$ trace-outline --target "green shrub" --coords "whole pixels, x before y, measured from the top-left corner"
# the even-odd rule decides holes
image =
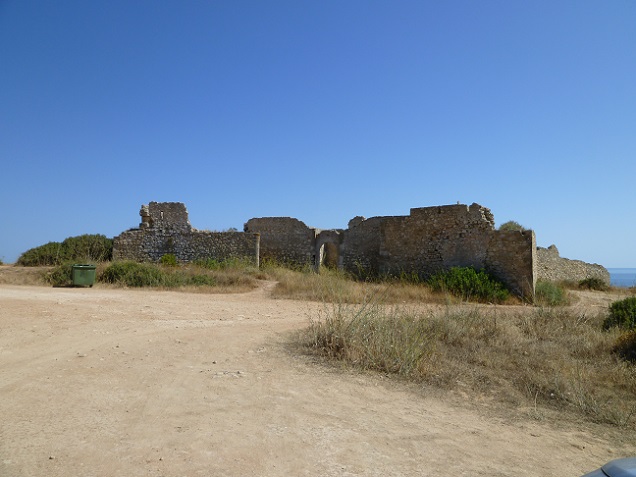
[[[202,274],[197,274],[189,277],[186,284],[197,286],[214,286],[218,283],[214,276]]]
[[[394,278],[399,282],[397,283],[418,285],[423,283],[422,277],[419,273],[415,272],[411,272],[409,273],[405,272],[401,272],[399,276]],[[390,277],[386,277],[388,281],[392,281]]]
[[[428,279],[428,283],[434,291],[443,291],[448,292],[465,300],[474,300],[482,302],[491,302],[500,303],[509,298],[509,292],[502,283],[483,270],[476,270],[471,267],[453,267],[449,270],[439,272]]]
[[[73,262],[67,262],[57,266],[48,272],[47,272],[45,276],[45,280],[53,286],[58,287],[70,286],[73,284],[72,275],[72,270]]]
[[[219,270],[223,268],[225,263],[218,260],[210,258],[207,259],[201,259],[197,260],[194,262],[196,265],[206,269],[213,270]]]
[[[160,262],[163,265],[172,266],[176,266],[177,264],[177,260],[175,255],[173,254],[166,254],[161,257]]]
[[[55,287],[62,287],[73,286],[73,265],[75,265],[75,261],[67,261],[55,267],[43,274],[44,277],[44,281]]]
[[[522,232],[526,230],[528,230],[527,229],[517,222],[512,220],[504,223],[500,225],[499,230],[502,231],[517,231]]]
[[[628,330],[636,330],[636,297],[632,296],[622,300],[614,302],[609,306],[609,315],[604,322],[603,327],[605,330],[615,327],[617,327]]]
[[[537,282],[535,290],[535,304],[542,306],[563,306],[568,304],[569,302],[568,296],[566,290],[559,284],[553,282],[541,280]]]
[[[74,237],[70,237],[61,242],[50,242],[41,246],[33,248],[23,253],[18,259],[16,263],[23,266],[51,266],[60,265],[70,261],[81,262],[99,262],[112,260],[113,240],[99,234],[93,235],[88,234]]]
[[[202,268],[210,270],[244,269],[252,269],[256,267],[250,259],[235,257],[231,257],[223,260],[219,260],[211,258],[196,260],[194,264]]]
[[[156,266],[149,264],[145,264],[129,261],[123,261],[113,263],[106,268],[99,277],[100,281],[132,287],[141,287],[148,286],[153,287],[162,286],[166,282],[164,273]]]
[[[64,254],[61,249],[62,245],[58,242],[50,242],[41,246],[30,249],[23,253],[18,259],[16,263],[17,265],[28,266],[47,266],[58,265],[62,263]]]
[[[167,266],[151,263],[141,263],[130,261],[112,262],[98,277],[99,281],[127,287],[160,287],[164,288],[195,287],[215,287],[219,289],[227,288],[243,290],[253,288],[256,282],[252,277],[240,270],[208,270],[195,265],[181,266]]]
[[[622,358],[631,362],[636,362],[636,330],[631,330],[622,334],[618,339],[614,347],[613,351],[618,354]]]
[[[577,286],[581,289],[595,290],[602,291],[608,291],[609,287],[606,282],[605,282],[599,278],[595,277],[591,277],[580,281]]]

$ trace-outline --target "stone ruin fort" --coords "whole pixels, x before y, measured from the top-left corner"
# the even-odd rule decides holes
[[[179,262],[186,263],[201,259],[225,260],[235,258],[247,260],[258,266],[262,260],[273,260],[279,263],[300,266],[311,265],[317,270],[324,266],[340,269],[359,277],[413,275],[426,278],[437,272],[456,266],[484,269],[503,282],[515,293],[521,296],[533,296],[537,279],[555,281],[578,281],[588,278],[598,278],[609,284],[609,274],[603,266],[560,257],[556,247],[537,248],[534,230],[504,231],[495,229],[494,217],[489,209],[475,203],[469,206],[461,204],[418,208],[412,208],[408,216],[356,217],[349,221],[347,228],[323,230],[308,226],[298,219],[287,217],[252,218],[245,223],[243,231],[214,232],[195,229],[191,226],[185,204],[176,202],[152,202],[141,207],[139,227],[128,230],[114,238],[113,259],[157,262],[166,254],[173,254]]]

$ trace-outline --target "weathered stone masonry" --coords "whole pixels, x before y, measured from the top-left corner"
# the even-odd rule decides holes
[[[469,266],[485,270],[501,280],[512,290],[522,296],[533,296],[537,279],[557,281],[576,281],[595,276],[609,284],[609,273],[602,266],[559,257],[555,247],[537,249],[534,231],[497,231],[494,226],[494,218],[490,210],[478,204],[413,208],[408,216],[356,217],[349,222],[347,229],[322,230],[308,226],[298,219],[286,217],[253,218],[246,223],[243,232],[209,232],[192,229],[184,204],[151,202],[148,206],[141,206],[141,225],[114,238],[114,259],[129,259],[141,261],[158,261],[165,254],[174,254],[179,261],[188,262],[201,258],[226,259],[232,257],[246,257],[258,264],[260,259],[270,259],[283,263],[303,266],[312,265],[318,269],[322,265],[338,268],[359,276],[415,274],[423,278],[454,266]]]
[[[402,272],[415,273],[425,278],[437,272],[456,266],[484,269],[507,284],[510,289],[521,295],[533,295],[536,282],[536,256],[534,252],[536,248],[535,236],[532,231],[520,232],[501,232],[494,229],[494,218],[489,209],[477,204],[470,205],[454,205],[411,209],[410,216],[386,218],[381,230],[380,249],[380,273],[394,275]]]
[[[261,256],[298,264],[331,265],[361,276],[382,275],[416,274],[425,278],[438,271],[455,266],[470,266],[487,271],[501,280],[514,291],[523,296],[533,295],[537,279],[556,281],[576,281],[595,276],[609,284],[609,273],[602,266],[559,257],[555,249],[536,248],[536,238],[533,231],[495,231],[493,215],[490,210],[478,204],[466,205],[452,205],[411,209],[409,216],[372,217],[368,219],[356,217],[350,221],[346,230],[321,230],[307,226],[294,218],[266,218],[252,219],[245,224],[245,232],[261,232]]]
[[[538,261],[538,268],[537,273],[538,279],[557,282],[562,281],[572,281],[577,282],[589,278],[597,278],[608,284],[610,283],[610,276],[608,271],[603,266],[596,264],[591,264],[578,260],[572,260],[560,257],[559,252],[554,244],[546,248],[539,247],[537,251]]]
[[[515,292],[522,295],[532,295],[536,281],[536,245],[534,232],[502,232],[494,230],[494,219],[489,209],[477,204],[417,208],[412,209],[409,216],[376,217],[367,219],[358,216],[350,221],[346,230],[321,230],[308,227],[295,219],[268,218],[252,219],[245,224],[245,231],[261,233],[261,258],[266,256],[279,260],[315,264],[334,263],[340,268],[357,275],[384,275],[417,274],[424,279],[436,272],[455,266],[470,266],[488,271],[503,281]],[[287,232],[278,228],[287,221],[293,221],[294,227]],[[290,255],[292,248],[296,253]]]
[[[311,262],[315,246],[317,233],[316,229],[307,227],[304,223],[297,219],[286,217],[275,217],[271,218],[258,218],[250,219],[243,228],[246,233],[260,233],[260,260],[266,260],[271,259],[284,264],[304,265]]]
[[[151,202],[147,205],[143,205],[140,211],[142,221],[139,228],[131,229],[114,238],[113,256],[114,260],[159,261],[163,255],[173,254],[179,262],[190,262],[200,259],[210,259],[225,260],[229,258],[241,258],[251,260],[258,266],[260,235],[238,232],[214,232],[197,230],[191,227],[184,204],[173,202]]]

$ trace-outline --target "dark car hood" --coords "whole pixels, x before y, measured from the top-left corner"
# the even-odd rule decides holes
[[[630,458],[618,459],[610,462],[601,467],[605,474],[610,477],[636,477],[636,457],[632,457]]]

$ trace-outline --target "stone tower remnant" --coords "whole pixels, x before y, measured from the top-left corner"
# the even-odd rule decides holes
[[[114,238],[113,259],[157,262],[166,254],[174,255],[178,262],[191,262],[204,259],[226,260],[232,258],[246,259],[259,266],[259,246],[260,236],[254,233],[232,232],[213,232],[194,229],[190,224],[186,207],[182,202],[151,202],[146,205],[142,205],[140,210],[141,222],[138,228],[131,229]]]

